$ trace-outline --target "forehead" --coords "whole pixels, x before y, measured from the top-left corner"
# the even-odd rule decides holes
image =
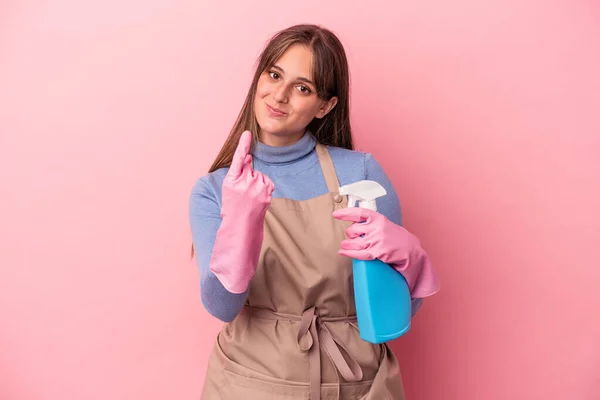
[[[310,78],[312,74],[313,56],[311,50],[306,46],[299,44],[294,44],[287,49],[278,60],[276,60],[275,65],[283,69],[286,76],[291,75],[295,77],[301,77]]]

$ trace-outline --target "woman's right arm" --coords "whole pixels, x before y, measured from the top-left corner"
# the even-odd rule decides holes
[[[191,229],[195,252],[195,256],[200,275],[200,282],[201,298],[204,306],[211,315],[225,322],[231,322],[238,314],[244,305],[249,290],[239,294],[228,291],[214,273],[210,270],[209,266],[215,242],[216,236],[222,221],[220,214],[220,208],[214,192],[205,181],[199,180],[194,187],[191,194],[189,205],[189,212]]]
[[[274,185],[266,175],[252,169],[252,157],[249,153],[252,138],[249,130],[242,133],[230,167],[223,181],[222,186],[220,208],[215,193],[201,179],[195,187],[190,202],[190,220],[194,244],[201,275],[201,296],[206,309],[214,316],[226,322],[233,320],[243,307],[248,293],[249,284],[257,269],[263,237],[265,215],[271,201]]]

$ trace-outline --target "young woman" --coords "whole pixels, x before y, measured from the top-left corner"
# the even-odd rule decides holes
[[[239,117],[208,175],[201,177],[193,188],[190,201],[190,221],[201,279],[202,301],[208,312],[226,323],[217,338],[206,375],[202,400],[323,399],[405,399],[397,359],[386,345],[374,345],[359,338],[353,294],[351,258],[370,260],[377,258],[387,263],[406,278],[413,298],[413,315],[423,298],[437,292],[439,284],[427,255],[416,237],[401,227],[400,204],[394,187],[380,165],[370,154],[354,151],[349,116],[349,72],[343,46],[334,34],[324,28],[312,25],[298,25],[281,31],[270,40],[260,57],[258,67]],[[339,186],[365,179],[375,180],[385,187],[388,194],[378,200],[378,212],[356,208],[347,208],[347,198],[336,195]]]

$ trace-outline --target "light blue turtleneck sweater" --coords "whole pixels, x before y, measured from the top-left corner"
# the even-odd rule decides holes
[[[248,293],[234,294],[226,290],[218,279],[208,268],[217,232],[221,222],[221,186],[229,168],[222,168],[200,178],[193,187],[190,198],[190,222],[197,263],[200,271],[200,285],[202,302],[209,313],[224,322],[231,322],[242,309]],[[328,191],[315,148],[316,142],[313,134],[307,133],[297,142],[289,146],[279,147],[271,147],[259,142],[253,151],[254,169],[265,174],[273,181],[275,189],[272,197],[304,200],[319,196]],[[378,211],[396,224],[402,225],[401,208],[397,194],[390,180],[380,165],[371,154],[334,147],[328,147],[341,186],[365,179],[377,181],[385,187],[387,194],[378,200]],[[414,299],[413,304],[413,315],[419,309],[422,299]]]

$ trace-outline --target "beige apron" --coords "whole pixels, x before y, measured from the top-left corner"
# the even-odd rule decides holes
[[[387,345],[374,345],[360,339],[357,327],[353,288],[351,259],[338,255],[340,244],[350,223],[336,220],[331,215],[334,209],[347,207],[347,200],[337,195],[339,184],[329,152],[324,146],[317,144],[317,152],[329,192],[319,197],[301,201],[282,198],[273,199],[265,217],[264,239],[256,275],[252,279],[246,305],[240,314],[230,323],[225,324],[218,336],[208,367],[202,396],[202,400],[259,400],[276,399],[405,400],[404,392],[397,360]]]

